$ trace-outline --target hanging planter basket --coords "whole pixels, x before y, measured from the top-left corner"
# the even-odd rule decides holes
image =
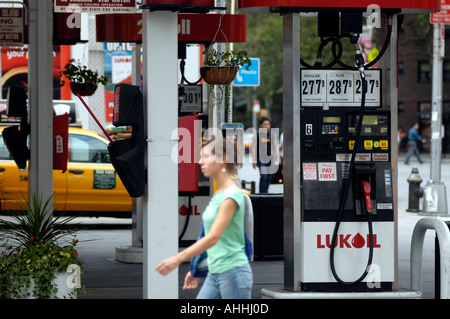
[[[80,94],[82,96],[90,96],[94,94],[97,88],[97,85],[88,84],[82,83],[70,82],[70,86],[72,91],[74,95]]]
[[[215,84],[219,85],[230,84],[234,79],[238,71],[239,67],[237,66],[207,66],[200,68],[200,73],[203,80],[209,84]]]

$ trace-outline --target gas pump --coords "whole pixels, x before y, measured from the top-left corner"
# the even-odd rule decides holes
[[[381,109],[381,70],[364,68],[362,57],[357,46],[356,53],[356,67],[330,69],[311,67],[301,70],[301,164],[301,168],[302,259],[301,291],[343,292],[391,291],[395,280],[394,223],[394,205],[391,173],[391,133],[390,110]]]
[[[132,131],[131,138],[112,142],[108,146],[111,162],[131,197],[139,197],[143,195],[145,190],[145,165],[144,161],[145,149],[144,121],[143,104],[143,96],[138,86],[127,84],[121,84],[115,86],[114,109],[113,122],[114,126],[132,126]]]

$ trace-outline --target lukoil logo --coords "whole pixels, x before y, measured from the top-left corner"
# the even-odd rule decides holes
[[[344,248],[356,248],[358,249],[364,247],[370,247],[370,233],[365,237],[358,233],[356,235],[350,234],[339,234],[336,241],[335,247]],[[320,234],[317,234],[317,249],[331,248],[332,235],[328,234],[324,235]],[[381,248],[381,246],[378,242],[377,234],[372,234],[373,244],[373,248]]]
[[[187,216],[188,214],[192,216],[199,215],[201,214],[198,211],[198,206],[196,205],[192,205],[188,213],[188,208],[187,206],[183,204],[179,209],[179,215],[183,216]]]

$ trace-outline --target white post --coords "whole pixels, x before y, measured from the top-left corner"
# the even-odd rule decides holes
[[[29,193],[33,192],[45,200],[51,197],[53,193],[53,139],[53,58],[53,4],[52,0],[30,0],[29,51],[28,93],[30,109],[30,123],[31,127],[30,140],[30,144]]]
[[[431,124],[432,134],[431,138],[430,169],[430,179],[424,187],[424,196],[422,212],[425,214],[447,215],[447,211],[446,188],[444,183],[441,179],[441,166],[442,144],[442,97],[443,65],[443,59],[444,55],[441,51],[441,46],[446,32],[442,32],[441,24],[434,23],[433,26],[433,57],[432,80],[432,101]]]
[[[287,147],[284,150],[284,174],[285,178],[284,187],[284,256],[284,285],[286,290],[300,291],[302,246],[300,242],[301,234],[301,219],[300,212],[301,208],[300,175],[300,71],[300,19],[298,13],[292,13],[283,16],[283,121],[284,143]]]
[[[171,159],[171,150],[177,146],[177,139],[171,140],[172,133],[178,129],[178,91],[177,82],[178,50],[177,13],[165,11],[153,11],[143,10],[143,51],[144,57],[143,66],[144,82],[143,86],[144,104],[147,116],[147,176],[148,180],[145,194],[143,198],[143,256],[144,298],[178,298],[178,269],[164,277],[155,271],[155,267],[164,259],[174,255],[178,252],[178,164]]]

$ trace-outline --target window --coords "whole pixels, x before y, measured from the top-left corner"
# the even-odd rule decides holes
[[[431,80],[431,69],[430,62],[428,61],[418,61],[418,82],[430,82]]]
[[[11,158],[9,151],[7,148],[6,144],[4,143],[3,136],[0,135],[0,159],[3,160],[10,160]]]
[[[450,61],[448,60],[444,61],[443,62],[443,81],[448,82],[450,81]]]
[[[73,162],[96,163],[110,163],[109,153],[107,149],[106,144],[99,140],[95,138],[90,136],[74,134],[69,134],[69,161]]]
[[[402,115],[404,112],[404,103],[402,102],[398,102],[398,115]]]

